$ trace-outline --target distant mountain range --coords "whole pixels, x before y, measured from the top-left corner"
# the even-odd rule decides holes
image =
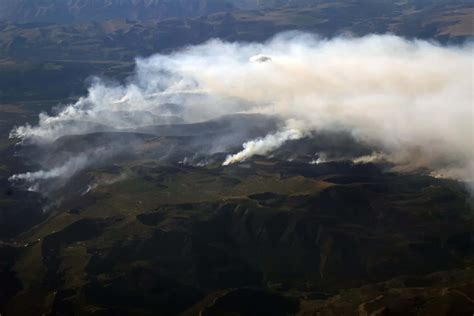
[[[178,18],[202,16],[218,12],[229,12],[239,10],[249,10],[287,6],[316,6],[323,5],[329,7],[342,4],[351,6],[355,3],[363,3],[375,8],[380,7],[387,9],[391,7],[401,6],[414,8],[434,6],[454,2],[470,3],[464,0],[459,1],[439,0],[406,0],[402,1],[382,0],[348,0],[343,2],[323,0],[0,0],[0,21],[5,21],[25,23],[32,22],[45,22],[64,23],[91,20],[104,20],[120,18],[135,20]]]
[[[392,33],[406,37],[429,38],[444,42],[461,42],[472,36],[472,25],[473,5],[463,0],[438,1],[416,0],[395,1],[355,0],[178,0],[173,1],[165,0],[44,0],[40,1],[26,0],[0,0],[0,57],[19,58],[118,60],[131,60],[138,55],[147,55],[176,48],[185,45],[200,43],[210,38],[220,38],[226,40],[262,41],[281,31],[290,30],[308,31],[329,37],[345,34],[360,36],[375,33]]]
[[[31,0],[2,0],[0,3],[0,19],[21,22],[64,22],[88,20],[97,20],[112,19],[120,17],[134,20],[151,19],[161,19],[173,17],[193,17],[217,12],[230,11],[237,9],[255,8],[266,4],[277,4],[284,1],[235,0],[70,0],[66,1],[62,0],[45,0],[41,1]]]
[[[164,0],[92,0],[45,0],[41,1],[31,0],[20,0],[16,1],[6,0],[0,1],[0,19],[21,22],[37,21],[48,22],[64,22],[86,20],[97,20],[110,19],[121,17],[132,19],[140,19],[195,16],[220,11],[226,11],[234,8],[234,1],[210,0],[178,0],[174,1]]]

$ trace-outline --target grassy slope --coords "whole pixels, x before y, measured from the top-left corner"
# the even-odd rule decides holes
[[[7,310],[21,310],[20,302],[27,299],[35,303],[27,308],[52,309],[55,292],[72,291],[67,301],[82,311],[100,308],[111,308],[111,303],[93,302],[84,290],[92,280],[98,283],[96,290],[104,291],[102,287],[120,277],[133,275],[133,271],[163,269],[191,288],[203,294],[235,281],[217,281],[217,288],[204,289],[198,280],[212,272],[189,269],[200,261],[187,254],[188,246],[196,256],[210,256],[205,249],[217,247],[226,253],[238,246],[235,260],[246,262],[239,269],[249,265],[262,272],[265,282],[269,288],[302,300],[302,310],[353,309],[369,298],[376,290],[351,290],[329,300],[313,301],[306,299],[326,286],[329,297],[339,289],[407,273],[419,275],[437,270],[469,264],[469,251],[456,244],[456,238],[473,230],[472,214],[457,186],[446,182],[414,177],[384,176],[376,180],[378,189],[389,190],[381,195],[366,183],[335,184],[324,180],[338,181],[336,175],[325,175],[320,178],[309,177],[286,170],[284,178],[279,174],[286,165],[254,162],[251,168],[197,168],[136,162],[121,165],[121,172],[128,174],[128,178],[96,188],[67,207],[73,211],[62,210],[18,239],[20,256],[14,267],[24,288],[11,302]],[[172,243],[180,255],[168,254],[171,266],[148,251],[140,255],[127,247],[140,249],[152,242],[158,253],[170,251],[156,239],[157,234]],[[119,261],[111,261],[106,272],[92,272],[90,261],[111,260],[117,251],[131,251]],[[86,225],[74,234],[70,227],[86,220],[108,223],[96,227],[97,233],[81,236],[91,228]],[[313,268],[303,261],[286,258],[290,254],[304,257],[310,248],[318,254]],[[40,293],[33,290],[40,284],[45,284],[51,269],[58,280],[49,291],[45,285]],[[227,205],[234,205],[232,224],[227,219],[219,225]],[[233,268],[220,255],[214,272]],[[107,175],[105,171],[93,171],[96,178],[113,179],[117,172]],[[303,238],[317,235],[319,242],[309,248]],[[416,294],[417,289],[401,289],[403,300]],[[59,233],[63,241],[57,250],[50,239]],[[202,229],[206,229],[192,238],[193,244],[182,241],[179,236],[191,236]],[[45,251],[55,248],[55,263],[45,257]],[[147,165],[147,172],[134,173],[135,167]],[[290,274],[293,270],[308,274],[305,278]],[[122,307],[121,311],[138,312],[139,308]],[[219,226],[227,226],[231,229],[228,233],[219,232]],[[357,195],[370,199],[370,209]],[[314,231],[305,233],[301,225],[306,224]],[[216,237],[207,237],[208,229],[215,230]],[[348,268],[346,260],[362,268]],[[244,280],[250,272],[238,270]],[[439,257],[441,262],[421,263]],[[452,251],[443,250],[443,244],[450,245]],[[353,245],[354,249],[344,248],[346,243]],[[444,197],[441,191],[453,191]],[[390,289],[389,298],[397,289]],[[347,295],[357,297],[348,301]],[[226,238],[233,240],[229,245]]]

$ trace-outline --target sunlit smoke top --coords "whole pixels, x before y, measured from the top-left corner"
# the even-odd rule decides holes
[[[473,80],[473,46],[469,44],[461,46],[443,46],[428,41],[408,40],[393,35],[375,35],[358,38],[336,38],[327,40],[305,33],[284,33],[264,43],[231,43],[213,40],[201,45],[187,47],[171,54],[160,54],[137,60],[135,75],[122,85],[107,84],[98,79],[92,84],[87,95],[53,115],[41,114],[38,125],[18,127],[11,132],[11,136],[38,143],[50,143],[65,135],[84,134],[103,129],[129,129],[172,122],[178,119],[184,122],[197,122],[237,113],[260,113],[279,116],[293,125],[258,139],[250,139],[243,144],[241,152],[230,154],[222,164],[226,165],[247,159],[256,154],[267,155],[287,141],[297,139],[313,131],[347,131],[362,143],[377,148],[378,152],[401,169],[427,168],[438,174],[463,179],[474,179]]]

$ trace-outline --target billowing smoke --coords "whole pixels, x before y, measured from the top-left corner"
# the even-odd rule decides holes
[[[224,166],[235,163],[243,161],[255,155],[265,155],[271,152],[286,142],[290,140],[296,140],[302,138],[304,135],[303,128],[293,127],[290,125],[295,125],[295,123],[291,121],[287,123],[287,127],[283,130],[272,134],[268,134],[267,136],[246,142],[243,145],[243,150],[237,153],[232,155],[228,155],[226,159],[223,163]]]
[[[286,121],[299,122],[292,128],[286,127],[265,137],[246,141],[241,152],[227,157],[223,165],[243,160],[255,154],[268,154],[288,140],[295,139],[312,132],[325,131],[348,132],[361,143],[368,146],[402,170],[427,169],[436,174],[464,179],[474,179],[473,80],[473,46],[469,44],[461,46],[442,46],[436,43],[418,40],[413,41],[390,35],[376,35],[359,38],[339,38],[324,40],[309,34],[284,33],[264,43],[229,43],[214,39],[202,45],[188,47],[168,55],[157,55],[137,60],[136,74],[123,85],[106,84],[98,80],[90,87],[88,95],[53,115],[42,114],[38,125],[19,127],[12,131],[11,136],[38,143],[50,143],[62,136],[108,130],[134,129],[150,125],[199,122],[234,113],[258,113],[277,116]]]

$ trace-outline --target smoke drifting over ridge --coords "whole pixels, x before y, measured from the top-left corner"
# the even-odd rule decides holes
[[[137,60],[136,74],[124,85],[109,85],[97,79],[90,88],[87,96],[68,106],[55,115],[41,114],[38,126],[21,126],[11,131],[11,136],[40,144],[48,144],[63,136],[106,130],[134,129],[146,126],[181,121],[189,123],[203,121],[234,113],[259,113],[277,116],[288,122],[284,129],[245,143],[241,152],[229,155],[224,165],[247,159],[255,154],[267,154],[288,140],[300,138],[314,131],[347,131],[360,142],[371,147],[403,170],[426,168],[436,174],[467,180],[474,178],[473,81],[473,45],[443,46],[425,41],[411,41],[391,35],[376,35],[353,39],[343,38],[323,40],[309,34],[284,33],[264,43],[230,43],[214,40],[198,46],[192,46],[168,55],[157,55]]]

